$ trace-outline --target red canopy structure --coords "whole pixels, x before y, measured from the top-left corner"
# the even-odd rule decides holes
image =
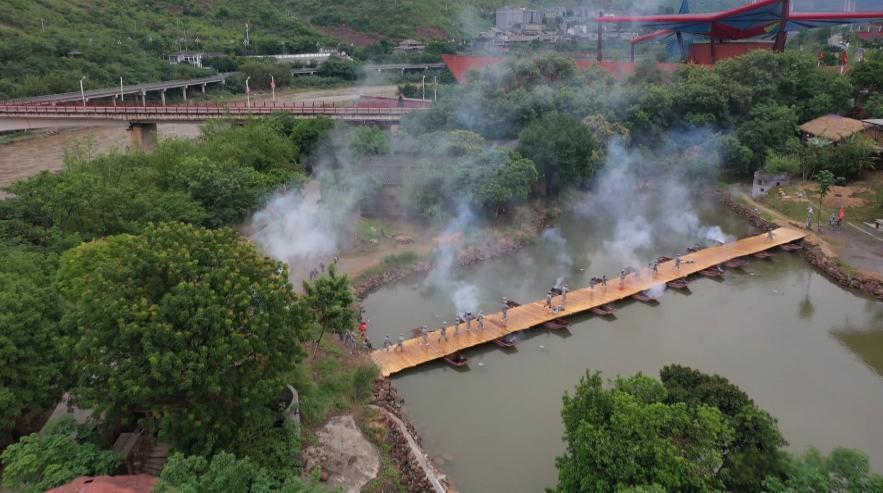
[[[651,32],[633,39],[632,45],[673,35],[677,37],[683,54],[683,34],[710,38],[712,53],[716,43],[754,38],[764,38],[774,40],[772,47],[780,51],[784,49],[787,33],[811,28],[837,25],[874,22],[883,19],[883,11],[873,12],[845,12],[839,13],[793,12],[791,8],[791,0],[760,0],[755,3],[720,12],[643,16],[600,16],[596,20],[599,26],[598,37],[598,59],[602,61],[602,24],[617,24]]]

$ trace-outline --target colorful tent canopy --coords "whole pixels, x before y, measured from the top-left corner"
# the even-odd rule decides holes
[[[761,36],[772,36],[781,32],[795,31],[824,26],[870,22],[883,19],[883,12],[816,13],[798,12],[790,12],[790,0],[762,0],[756,3],[721,12],[644,16],[603,16],[596,19],[600,23],[628,25],[644,30],[677,32],[710,37],[722,40],[738,40]],[[666,33],[658,32],[646,39],[658,38]]]

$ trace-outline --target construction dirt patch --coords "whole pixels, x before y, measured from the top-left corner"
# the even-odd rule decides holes
[[[318,442],[317,446],[307,448],[304,454],[308,471],[318,468],[322,471],[322,477],[330,487],[339,488],[348,493],[358,493],[362,487],[377,476],[380,470],[380,456],[378,451],[361,432],[352,415],[343,415],[331,418],[328,423],[316,432]]]

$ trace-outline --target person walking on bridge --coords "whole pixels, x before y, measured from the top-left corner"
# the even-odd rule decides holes
[[[608,286],[608,279],[605,273],[602,277],[601,282],[606,291],[606,289]]]
[[[472,318],[473,318],[471,312],[467,312],[465,313],[466,325],[466,329],[467,333],[471,332]]]
[[[622,289],[623,288],[625,283],[626,273],[625,269],[623,269],[621,270],[620,279],[620,289]]]
[[[675,260],[675,267],[677,271],[679,271],[681,263],[681,256],[678,254],[676,254],[675,257],[674,262]]]
[[[484,328],[484,322],[485,316],[483,311],[479,311],[478,316],[478,330],[483,332]]]
[[[439,343],[440,342],[444,339],[446,342],[447,340],[447,323],[446,321],[442,321],[440,331]]]
[[[403,351],[403,345],[404,339],[405,339],[403,334],[401,332],[398,337],[398,342],[396,346],[396,349],[402,351]]]
[[[422,341],[422,345],[425,346],[429,346],[428,333],[428,327],[424,325],[425,326],[421,326],[420,334],[421,334]]]
[[[507,325],[508,319],[508,311],[509,307],[507,301],[507,300],[504,296],[503,300],[502,309],[502,318],[504,326]]]
[[[384,351],[388,352],[390,347],[392,344],[390,339],[388,335],[385,335],[384,338],[383,345]]]
[[[454,335],[455,337],[459,335],[460,323],[461,325],[462,320],[461,316],[459,314],[455,315],[455,320]]]
[[[567,285],[563,285],[561,289],[561,301],[562,307],[566,302],[566,298],[568,290],[568,289]]]
[[[551,309],[552,307],[552,291],[550,290],[548,291],[547,292],[546,299],[546,303],[545,305],[546,307]]]
[[[773,228],[770,226],[768,226],[768,239],[769,241],[773,241]]]

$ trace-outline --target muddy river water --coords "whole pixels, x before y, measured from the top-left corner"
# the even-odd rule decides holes
[[[556,483],[555,457],[564,451],[560,413],[562,393],[573,388],[586,370],[601,370],[607,378],[643,372],[657,377],[660,368],[672,362],[723,375],[744,389],[760,406],[779,419],[779,427],[795,452],[813,445],[826,451],[837,446],[855,447],[869,453],[875,471],[883,469],[883,304],[846,291],[824,278],[797,255],[781,252],[771,260],[751,260],[743,272],[729,272],[725,280],[696,279],[689,294],[667,291],[658,306],[621,302],[614,321],[587,316],[576,318],[566,334],[537,329],[522,333],[517,350],[510,353],[492,345],[468,349],[469,369],[462,372],[436,362],[393,377],[430,454],[445,459],[442,468],[463,492],[538,492]],[[567,244],[542,240],[512,256],[485,262],[454,273],[460,281],[477,285],[479,306],[487,312],[497,312],[503,295],[516,300],[540,300],[559,275],[565,275],[571,288],[584,286],[592,275],[617,277],[622,263],[602,243],[612,225],[568,214],[555,223]],[[386,333],[393,339],[421,324],[436,326],[441,319],[452,320],[455,309],[449,293],[426,286],[425,276],[415,276],[372,293],[365,302],[371,337],[377,347]],[[704,223],[720,225],[726,233],[739,237],[751,233],[739,217],[708,204],[699,213]],[[664,232],[642,254],[644,258],[681,251],[693,240]]]

